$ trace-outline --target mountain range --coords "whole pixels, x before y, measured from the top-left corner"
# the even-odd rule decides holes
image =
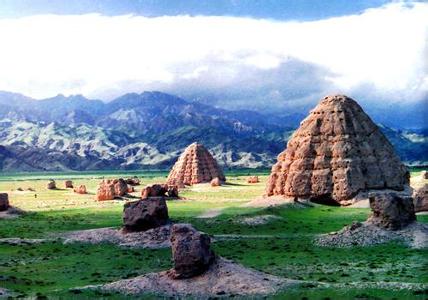
[[[129,93],[108,102],[88,99],[81,95],[66,97],[62,95],[47,99],[36,100],[17,93],[0,92],[0,169],[4,171],[22,171],[45,170],[51,171],[66,170],[133,169],[150,168],[166,168],[172,165],[176,158],[188,144],[197,141],[209,148],[219,162],[226,167],[241,168],[270,167],[278,155],[285,147],[287,140],[299,123],[304,118],[304,114],[294,114],[286,115],[271,113],[267,114],[248,110],[228,110],[201,103],[188,101],[173,95],[159,92]],[[395,147],[402,160],[409,164],[428,164],[428,130],[399,130],[378,124]]]

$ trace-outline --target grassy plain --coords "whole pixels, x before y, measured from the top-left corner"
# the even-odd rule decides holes
[[[268,171],[262,170],[231,172],[227,174],[229,184],[215,189],[205,184],[184,189],[180,194],[186,200],[168,201],[170,216],[174,222],[190,222],[197,228],[214,236],[214,250],[220,255],[245,265],[274,275],[311,282],[301,287],[285,290],[270,298],[285,299],[426,299],[428,295],[428,251],[424,249],[410,249],[399,243],[394,243],[364,248],[358,247],[347,249],[320,248],[313,245],[313,238],[318,234],[338,230],[355,220],[365,220],[370,210],[319,206],[304,209],[291,206],[268,208],[249,208],[241,205],[263,194]],[[112,245],[63,244],[58,241],[50,241],[37,245],[14,245],[0,244],[0,287],[12,290],[20,297],[77,298],[88,298],[97,297],[119,299],[127,296],[92,292],[76,293],[72,287],[99,284],[161,270],[171,267],[170,250],[122,249]],[[0,191],[9,192],[11,204],[24,210],[26,214],[16,219],[0,220],[0,237],[42,238],[58,232],[104,227],[120,227],[123,201],[94,202],[94,194],[98,183],[102,177],[139,176],[142,180],[142,185],[164,181],[167,173],[159,171],[155,172],[122,172],[7,174],[0,175]],[[280,217],[264,225],[243,225],[239,221],[244,218],[268,214]],[[62,189],[64,179],[72,179],[75,185],[87,184],[89,195],[78,195],[69,190]],[[245,180],[248,173],[261,175],[261,183],[248,185]],[[49,178],[57,179],[58,190],[50,191],[46,189],[46,183]],[[203,219],[197,216],[214,209],[222,213],[216,217]],[[428,223],[428,215],[418,215],[418,221]],[[158,295],[145,295],[144,298],[156,298]],[[419,170],[414,170],[411,176],[418,176]],[[36,191],[26,191],[29,186]],[[25,191],[16,191],[20,187]],[[141,188],[137,188],[136,197]]]

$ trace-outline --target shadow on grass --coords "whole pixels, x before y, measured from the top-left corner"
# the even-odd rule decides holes
[[[234,183],[226,182],[222,185],[227,186],[247,186],[246,184]]]
[[[122,208],[119,206],[108,210],[106,209],[101,211],[97,209],[82,209],[64,210],[37,212],[28,212],[17,218],[0,220],[0,238],[44,238],[51,233],[67,231],[90,229],[105,227],[111,227],[120,226],[122,222]]]

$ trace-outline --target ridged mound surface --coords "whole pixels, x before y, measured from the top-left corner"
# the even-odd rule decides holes
[[[187,185],[191,185],[199,183],[208,182],[217,177],[222,181],[225,181],[225,177],[222,171],[213,157],[205,147],[201,144],[193,143],[186,148],[177,161],[170,172],[167,180],[167,184],[180,186]]]
[[[322,199],[329,198],[338,202],[342,202],[352,198],[361,190],[376,189],[387,189],[402,190],[409,180],[408,171],[395,153],[393,147],[377,126],[354,100],[344,95],[326,96],[314,109],[313,109],[288,142],[286,150],[279,154],[277,163],[273,166],[267,185],[266,192],[267,196],[276,195],[305,198],[309,197]]]

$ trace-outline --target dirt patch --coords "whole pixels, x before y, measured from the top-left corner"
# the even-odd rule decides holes
[[[368,246],[395,241],[400,241],[413,248],[424,248],[428,247],[428,225],[416,222],[413,223],[403,229],[395,231],[387,230],[378,227],[367,223],[360,223],[357,222],[345,227],[340,231],[322,235],[316,239],[316,244],[321,246],[334,247]]]
[[[188,279],[173,280],[168,275],[168,271],[164,271],[159,273],[151,273],[131,279],[122,280],[102,286],[102,289],[108,291],[116,291],[127,294],[155,293],[174,297],[181,296],[191,296],[199,298],[204,298],[220,296],[245,295],[261,295],[272,294],[276,292],[287,285],[297,284],[299,281],[288,280],[246,268],[223,258],[217,258],[217,260],[204,274]]]
[[[293,198],[282,196],[274,196],[266,197],[268,196],[263,196],[255,199],[249,202],[244,204],[243,206],[248,207],[263,207],[276,206],[288,204],[292,204],[300,207],[304,207],[308,205],[312,205],[306,200],[300,200],[296,203]]]
[[[257,225],[263,225],[276,220],[282,219],[281,217],[274,215],[258,215],[260,216],[248,217],[242,218],[235,221],[235,223],[244,225],[248,225],[252,226]]]
[[[111,243],[123,247],[157,249],[170,247],[170,233],[171,225],[166,225],[160,227],[141,232],[123,233],[121,229],[108,228],[92,229],[88,230],[76,231],[66,233],[61,236],[64,240],[64,244],[79,242],[95,244],[102,243]]]
[[[428,180],[422,177],[421,174],[418,176],[412,176],[410,180],[410,185],[413,189],[417,189],[422,187],[425,183],[428,183]]]
[[[368,197],[367,199],[360,200],[351,205],[347,206],[343,206],[346,208],[370,208],[370,205]]]
[[[10,207],[9,209],[5,211],[1,211],[0,214],[0,219],[13,219],[18,217],[23,214],[24,214],[24,211],[20,209],[14,207]]]
[[[199,218],[214,218],[220,215],[223,209],[224,208],[220,208],[218,209],[213,209],[209,210],[196,217]]]

